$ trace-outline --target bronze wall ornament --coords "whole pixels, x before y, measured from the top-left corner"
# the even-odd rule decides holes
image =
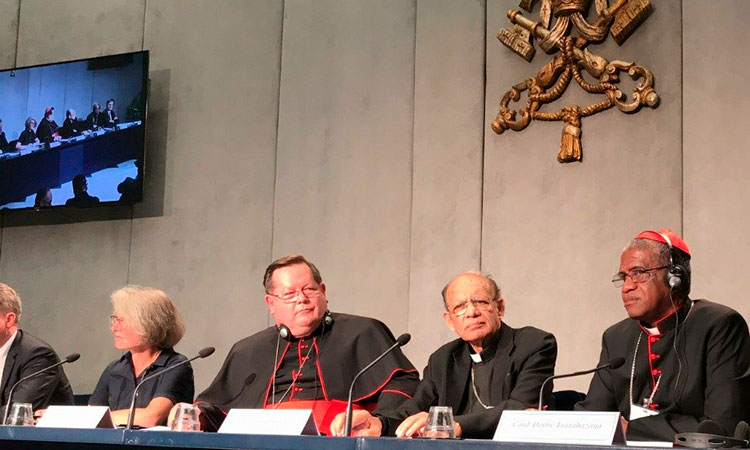
[[[561,143],[557,158],[560,163],[582,161],[581,132],[581,119],[614,107],[625,113],[635,113],[644,105],[655,109],[660,99],[653,87],[653,74],[647,69],[632,62],[606,59],[590,52],[586,47],[591,43],[602,43],[610,32],[618,45],[622,44],[654,10],[649,0],[618,0],[610,7],[607,0],[594,0],[597,17],[591,24],[584,18],[592,0],[542,0],[540,8],[540,21],[536,22],[524,16],[517,10],[508,11],[508,16],[513,26],[500,31],[497,36],[502,43],[527,61],[531,61],[535,52],[533,40],[547,53],[560,52],[535,75],[513,86],[501,99],[498,114],[492,124],[492,130],[501,135],[507,128],[516,131],[524,130],[532,120],[564,121]],[[576,105],[563,107],[557,112],[540,112],[541,107],[560,98],[570,84],[572,79],[587,93],[602,95],[604,99],[584,107]],[[625,72],[634,80],[640,78],[629,99],[618,87],[621,72]],[[518,102],[524,91],[528,91],[528,99],[525,107],[515,110],[509,108],[510,102]],[[537,0],[521,0],[520,7],[530,12]],[[599,83],[589,83],[583,78],[582,69],[596,79]],[[573,28],[577,31],[577,37],[569,35]]]

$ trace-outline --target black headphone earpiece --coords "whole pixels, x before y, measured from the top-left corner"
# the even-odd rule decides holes
[[[674,254],[675,250],[671,243],[669,237],[662,233],[657,231],[656,233],[660,235],[664,239],[669,251],[669,265],[666,271],[666,283],[670,290],[676,290],[682,287],[687,279],[687,271],[680,265],[674,265]]]
[[[330,326],[332,325],[334,320],[330,312],[331,311],[326,311],[323,321],[324,321],[325,326]]]
[[[682,266],[678,265],[671,265],[667,270],[667,283],[671,290],[675,290],[679,288],[683,285],[683,280],[686,279],[686,271]]]

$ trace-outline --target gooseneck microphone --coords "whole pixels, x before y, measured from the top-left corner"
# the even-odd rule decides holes
[[[410,341],[411,337],[410,333],[406,333],[401,335],[397,338],[395,343],[379,356],[356,374],[350,386],[347,403],[345,421],[345,436],[349,437],[351,435],[353,399],[352,400],[354,386],[360,376],[396,348],[405,345]]]
[[[543,382],[539,392],[539,401],[538,410],[542,411],[543,401],[543,391],[546,384],[550,381],[556,379],[572,377],[584,375],[606,369],[616,369],[622,366],[626,359],[622,357],[617,357],[612,359],[608,362],[592,369],[559,375],[554,375],[547,378]]]
[[[135,388],[133,394],[128,414],[128,418],[126,428],[128,430],[132,429],[135,416],[135,404],[139,388],[146,382],[171,370],[200,358],[204,358],[212,355],[215,351],[215,347],[208,347],[201,349],[198,353],[198,355],[186,360],[170,366],[148,376],[141,380]]]
[[[32,378],[66,363],[71,363],[76,361],[80,358],[80,354],[74,353],[69,355],[64,359],[58,362],[43,369],[33,373],[17,381],[11,388],[8,395],[8,399],[6,404],[2,422],[3,426],[6,423],[12,398],[13,393],[17,386],[28,379]]]

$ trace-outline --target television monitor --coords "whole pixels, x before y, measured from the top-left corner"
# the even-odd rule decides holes
[[[147,107],[148,51],[137,52],[4,70],[0,71],[0,211],[38,208],[76,208],[112,204],[130,204],[142,201],[143,190],[146,113]]]

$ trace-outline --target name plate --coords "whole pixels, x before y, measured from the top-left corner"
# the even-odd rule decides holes
[[[223,433],[260,435],[311,435],[318,436],[319,432],[310,409],[303,410],[285,409],[272,410],[268,409],[231,409],[228,414],[218,432]]]
[[[36,427],[92,429],[95,428],[114,428],[109,408],[106,406],[57,406],[53,405],[48,407],[43,415],[37,423]]]
[[[581,445],[608,445],[625,443],[621,425],[619,412],[548,411],[513,411],[505,410],[502,415],[494,436],[492,440],[502,442],[543,443],[574,444]]]

